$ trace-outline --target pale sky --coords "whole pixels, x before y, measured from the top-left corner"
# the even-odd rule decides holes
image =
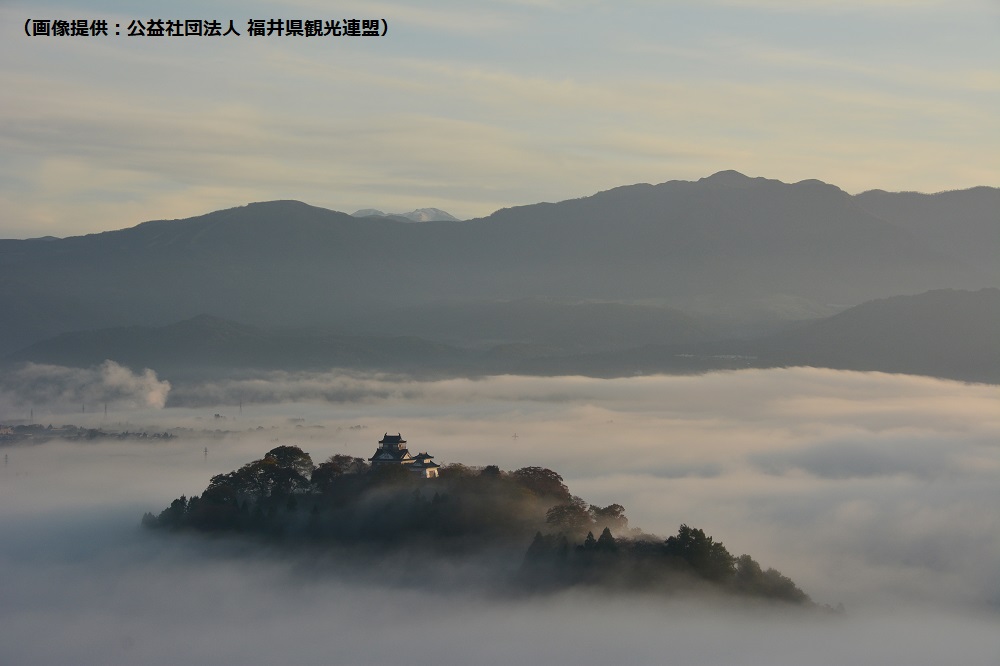
[[[127,227],[149,219],[180,218],[257,201],[288,198],[347,212],[370,207],[394,213],[435,206],[463,219],[486,215],[501,207],[574,198],[625,184],[697,179],[725,169],[792,182],[815,177],[854,193],[870,189],[937,191],[1000,183],[1000,2],[996,0],[623,0],[522,0],[326,3],[318,0],[133,3],[122,0],[0,2],[0,238],[73,235]],[[389,34],[376,38],[249,37],[247,19],[273,19],[385,18]],[[126,37],[131,19],[232,19],[241,37]],[[108,37],[27,37],[27,19],[106,19],[112,26]]]

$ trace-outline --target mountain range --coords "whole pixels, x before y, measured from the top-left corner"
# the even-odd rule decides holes
[[[356,217],[291,201],[257,203],[182,220],[153,220],[127,229],[65,239],[0,240],[0,336],[0,354],[8,354],[61,334],[128,327],[164,328],[203,314],[265,330],[310,330],[341,339],[420,339],[430,344],[524,359],[539,349],[558,350],[551,358],[623,353],[627,350],[765,337],[803,320],[818,320],[870,300],[943,289],[973,290],[1000,286],[1000,189],[984,187],[930,195],[873,191],[854,196],[814,179],[791,184],[727,171],[700,180],[631,185],[572,200],[502,209],[487,217],[463,222],[444,220],[414,224],[389,216]]]

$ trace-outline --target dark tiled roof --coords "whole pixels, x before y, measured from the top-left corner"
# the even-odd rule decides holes
[[[410,455],[407,449],[401,449],[397,450],[389,449],[389,450],[378,448],[373,456],[368,460],[371,462],[387,462],[391,461],[396,462],[406,459]]]
[[[433,456],[425,452],[420,452],[414,458],[415,462],[413,464],[415,468],[427,468],[425,469],[441,467],[432,461]]]
[[[390,444],[407,443],[402,437],[398,432],[397,435],[390,435],[386,432],[383,439],[379,441],[379,444]]]

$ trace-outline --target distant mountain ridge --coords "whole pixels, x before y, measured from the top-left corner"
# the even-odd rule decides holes
[[[952,256],[968,261],[987,276],[995,286],[1000,280],[1000,188],[976,187],[966,190],[943,192],[931,195],[913,192],[890,193],[879,190],[868,191],[855,196],[855,201],[865,210],[910,232],[924,243]]]
[[[900,296],[867,302],[838,314],[768,338],[751,347],[766,361],[782,365],[808,365],[855,370],[868,370],[936,376],[979,382],[1000,383],[1000,289],[983,289],[978,291],[936,290],[913,296]]]
[[[625,376],[638,373],[687,373],[753,367],[813,366],[838,369],[926,375],[968,381],[1000,383],[1000,289],[972,291],[941,290],[868,302],[831,316],[778,333],[749,340],[713,340],[705,329],[679,327],[660,344],[639,344],[621,350],[606,342],[603,349],[581,353],[561,337],[553,345],[544,342],[551,331],[540,330],[535,338],[495,343],[478,350],[416,338],[373,335],[345,336],[307,329],[263,329],[205,315],[162,327],[132,327],[68,333],[34,344],[4,359],[8,364],[26,361],[88,367],[110,359],[135,368],[150,367],[167,376],[194,371],[323,370],[336,367],[445,376],[496,374],[577,374],[597,376]],[[557,314],[570,317],[570,325],[601,320],[598,311],[561,306]],[[521,303],[510,312],[528,312]]]
[[[7,357],[7,363],[33,362],[82,367],[98,364],[107,359],[135,368],[153,368],[165,373],[197,371],[207,373],[240,369],[273,370],[328,369],[332,367],[406,371],[411,370],[425,371],[432,367],[451,368],[464,360],[464,353],[446,345],[404,336],[368,337],[343,336],[317,331],[264,329],[208,315],[199,316],[160,327],[132,326],[66,333],[34,344]]]
[[[945,288],[973,289],[1000,286],[1000,279],[961,252],[887,220],[896,215],[892,196],[882,202],[877,215],[836,187],[813,180],[790,184],[727,171],[700,180],[624,186],[579,199],[503,209],[485,218],[462,222],[440,221],[406,224],[392,218],[359,218],[293,201],[262,202],[182,220],[149,221],[128,229],[54,240],[0,240],[0,313],[0,353],[7,353],[62,332],[133,325],[161,326],[205,313],[258,326],[326,326],[333,330],[358,331],[358,322],[381,320],[385,335],[411,335],[408,320],[431,317],[435,304],[515,302],[522,299],[639,304],[716,317],[759,317],[791,305],[804,312],[826,313],[875,298]],[[944,210],[989,230],[994,225],[988,206],[978,218],[967,198],[983,196],[979,189],[932,199]],[[977,253],[988,253],[989,234],[973,235]]]
[[[353,212],[352,217],[387,217],[403,221],[418,222],[441,221],[461,221],[449,213],[437,208],[421,208],[405,213],[385,213],[376,209],[363,209]]]
[[[707,341],[701,344],[651,345],[612,353],[527,359],[516,371],[528,374],[554,374],[577,373],[598,376],[618,376],[640,373],[687,373],[711,370],[808,366],[836,369],[922,375],[964,381],[1000,384],[1000,288],[974,291],[936,290],[913,296],[899,296],[866,302],[835,315],[789,328],[782,332],[752,339]]]

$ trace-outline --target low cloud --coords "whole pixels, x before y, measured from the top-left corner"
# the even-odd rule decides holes
[[[870,442],[846,441],[831,441],[792,452],[773,452],[748,456],[750,460],[759,466],[765,472],[778,475],[800,470],[824,479],[840,479],[880,477],[901,474],[911,475],[927,480],[955,472],[955,463],[950,452],[939,442],[902,441],[898,442],[884,442],[874,447]]]
[[[814,663],[994,664],[1000,648],[995,628],[1000,606],[1000,416],[995,409],[1000,387],[895,375],[797,368],[710,374],[696,377],[640,377],[625,379],[499,377],[418,382],[400,377],[317,373],[286,373],[176,387],[169,399],[187,405],[120,415],[161,430],[180,424],[193,429],[172,440],[45,444],[9,449],[10,463],[0,470],[0,594],[0,642],[15,661],[94,663],[329,663],[393,663],[403,656],[417,663],[567,663],[676,661],[686,663]],[[736,554],[745,553],[789,576],[820,603],[847,605],[846,618],[813,619],[644,598],[613,599],[576,592],[532,600],[494,598],[463,582],[463,572],[421,570],[427,585],[389,586],[373,581],[369,568],[284,553],[248,552],[246,544],[144,534],[136,526],[143,511],[160,511],[177,495],[200,493],[214,474],[230,471],[281,443],[298,444],[318,461],[336,453],[369,457],[384,431],[402,432],[414,449],[429,451],[439,463],[497,464],[506,469],[538,464],[561,472],[573,492],[596,504],[623,503],[632,524],[665,536],[683,522],[703,529]],[[377,628],[394,626],[391,639]]]
[[[102,365],[90,368],[73,368],[49,364],[26,363],[0,376],[0,406],[7,407],[43,406],[50,409],[66,408],[71,405],[91,405],[93,410],[98,405],[113,404],[118,408],[162,408],[166,403],[171,387],[170,382],[159,380],[154,370],[146,369],[138,373],[107,359]]]
[[[209,381],[179,386],[170,394],[170,405],[176,407],[197,407],[246,403],[273,404],[300,402],[354,403],[376,400],[418,398],[421,393],[414,382],[396,382],[388,377],[357,375],[349,373],[335,372],[320,373],[275,371],[250,378]]]

